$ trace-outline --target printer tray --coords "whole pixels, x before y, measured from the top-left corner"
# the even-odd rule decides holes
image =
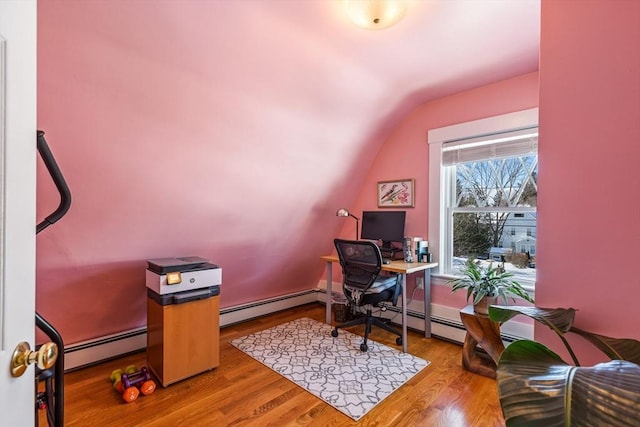
[[[148,297],[155,301],[159,305],[163,306],[167,305],[180,304],[220,295],[220,285],[211,286],[211,287],[185,291],[168,294],[159,294],[150,289],[147,289]]]
[[[204,258],[193,256],[188,257],[172,258],[164,258],[148,260],[148,269],[158,274],[163,274],[177,272],[191,271],[196,270],[204,264],[208,264],[206,268],[212,268],[209,260]]]

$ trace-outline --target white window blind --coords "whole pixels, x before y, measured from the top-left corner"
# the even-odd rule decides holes
[[[462,163],[473,162],[492,159],[506,158],[511,157],[537,153],[538,139],[538,127],[531,127],[512,131],[487,135],[466,139],[444,142],[442,146],[442,162],[443,166],[449,166]]]

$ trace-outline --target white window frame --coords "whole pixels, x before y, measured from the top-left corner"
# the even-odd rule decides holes
[[[428,130],[429,158],[429,222],[428,227],[429,249],[437,263],[445,253],[443,249],[447,244],[446,239],[445,224],[441,219],[445,217],[447,204],[445,198],[449,196],[445,193],[445,183],[442,177],[442,147],[445,142],[471,138],[492,134],[513,131],[524,128],[538,126],[538,107],[511,113],[434,129]],[[448,279],[453,276],[444,275],[440,263],[439,267],[431,272],[435,278],[434,283],[442,283],[442,279]],[[532,292],[536,286],[534,281],[522,281],[523,286]]]

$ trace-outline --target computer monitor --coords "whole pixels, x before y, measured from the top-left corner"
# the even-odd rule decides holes
[[[362,217],[361,239],[382,241],[382,249],[392,249],[392,242],[397,242],[402,243],[404,239],[404,234],[406,211],[364,211]]]

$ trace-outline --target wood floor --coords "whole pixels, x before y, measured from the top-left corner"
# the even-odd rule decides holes
[[[302,317],[309,317],[320,321],[324,320],[324,305],[310,304],[290,310],[221,329],[220,367],[164,388],[160,387],[151,395],[142,396],[132,403],[124,403],[112,387],[109,377],[113,370],[132,364],[143,367],[146,363],[146,353],[139,353],[65,374],[65,426],[338,426],[438,426],[449,427],[480,426],[505,426],[499,405],[495,381],[463,370],[461,366],[461,346],[435,339],[427,339],[410,331],[408,347],[409,353],[430,361],[430,365],[379,404],[357,423],[330,406],[230,345],[229,340]],[[371,339],[396,348],[395,337],[375,327]],[[40,426],[47,426],[45,419],[41,412]],[[358,335],[362,331],[357,327],[351,330]]]

